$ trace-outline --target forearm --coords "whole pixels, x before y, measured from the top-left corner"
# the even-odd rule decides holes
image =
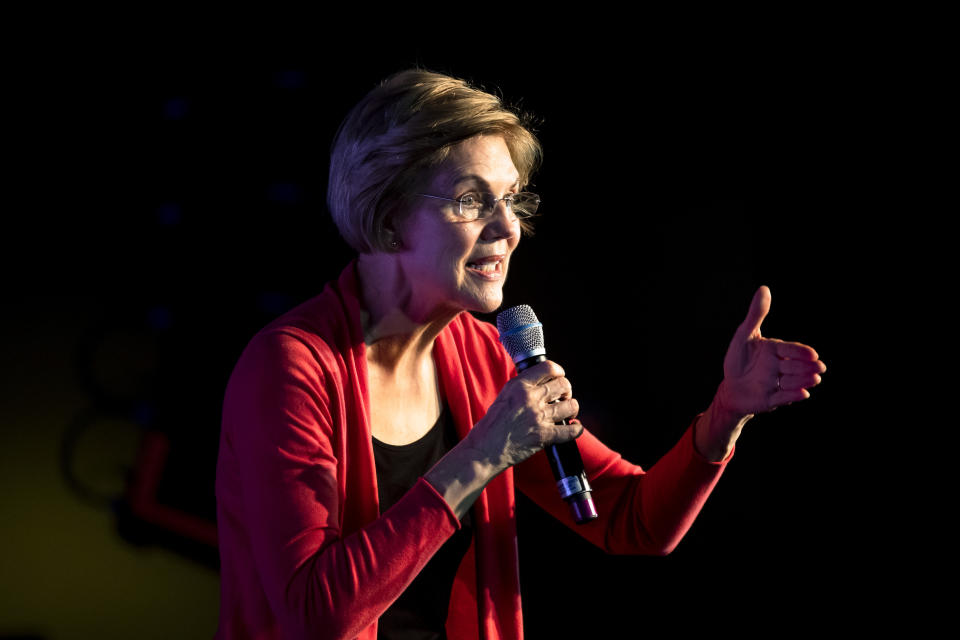
[[[722,384],[710,405],[701,417],[696,426],[694,442],[697,452],[709,461],[718,462],[725,460],[731,453],[744,425],[752,418],[753,414],[741,414],[726,408],[722,400]]]
[[[472,446],[469,437],[452,449],[423,477],[444,499],[458,518],[462,518],[467,512],[486,486],[507,467],[501,462],[495,461],[478,449]]]
[[[727,462],[710,462],[696,451],[694,442],[695,426],[693,422],[677,443],[646,472],[607,447],[587,430],[577,441],[593,491],[593,495],[600,517],[587,525],[575,525],[566,504],[558,497],[556,485],[546,457],[539,455],[515,468],[517,487],[552,515],[598,547],[610,553],[662,555],[673,549],[690,527],[725,468]]]
[[[267,581],[268,593],[276,615],[282,620],[285,632],[292,637],[352,638],[378,618],[403,591],[458,526],[446,505],[426,483],[418,483],[408,493],[376,520],[347,536],[328,542],[308,559],[289,577],[278,569],[275,543],[267,543],[256,536],[253,541],[260,552],[256,561],[262,574],[275,578]]]
[[[571,386],[560,366],[550,361],[544,361],[528,368],[505,384],[484,415],[460,442],[423,477],[442,495],[458,517],[462,517],[490,482],[503,471],[522,462],[538,452],[546,445],[563,442],[579,436],[583,426],[574,419],[580,407],[572,395]]]
[[[671,552],[685,535],[700,512],[726,466],[730,454],[719,460],[710,460],[697,451],[696,440],[697,428],[704,416],[701,415],[675,445],[666,453],[642,476],[636,478],[632,498],[632,517],[623,512],[624,526],[617,529],[615,516],[610,540],[618,539],[622,542],[633,537],[650,544],[654,553],[665,554]]]

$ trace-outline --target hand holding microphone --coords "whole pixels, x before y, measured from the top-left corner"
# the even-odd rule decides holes
[[[576,440],[568,440],[563,442],[549,443],[545,448],[561,496],[568,504],[575,522],[583,524],[598,517]],[[563,375],[562,369],[546,360],[542,326],[531,308],[526,305],[519,305],[503,311],[497,316],[497,325],[502,343],[521,374],[529,368],[539,366],[544,362],[554,366]],[[548,404],[555,404],[565,399],[564,395],[548,397]],[[558,425],[569,425],[568,419],[560,417],[562,413],[555,414]],[[569,382],[563,379],[569,395]],[[567,417],[575,417],[575,412]]]

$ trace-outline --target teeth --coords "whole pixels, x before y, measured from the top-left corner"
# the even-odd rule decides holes
[[[483,272],[494,272],[497,268],[500,263],[498,262],[490,262],[482,264],[470,263],[468,266],[473,269]]]

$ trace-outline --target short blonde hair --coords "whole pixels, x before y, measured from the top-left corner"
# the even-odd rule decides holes
[[[360,253],[392,250],[389,230],[399,225],[409,212],[415,190],[421,188],[430,171],[442,163],[454,145],[476,135],[495,134],[503,136],[520,177],[520,188],[526,186],[542,159],[541,145],[531,130],[530,117],[503,105],[499,98],[456,78],[420,69],[411,69],[392,75],[366,95],[348,114],[337,133],[332,148],[327,201],[334,221],[345,240]],[[531,230],[528,220],[521,220],[522,229],[529,234]]]

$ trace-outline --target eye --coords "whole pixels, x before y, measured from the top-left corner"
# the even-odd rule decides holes
[[[474,193],[469,193],[460,197],[459,201],[462,207],[468,208],[472,208],[478,206],[480,202],[480,198],[478,194]]]

